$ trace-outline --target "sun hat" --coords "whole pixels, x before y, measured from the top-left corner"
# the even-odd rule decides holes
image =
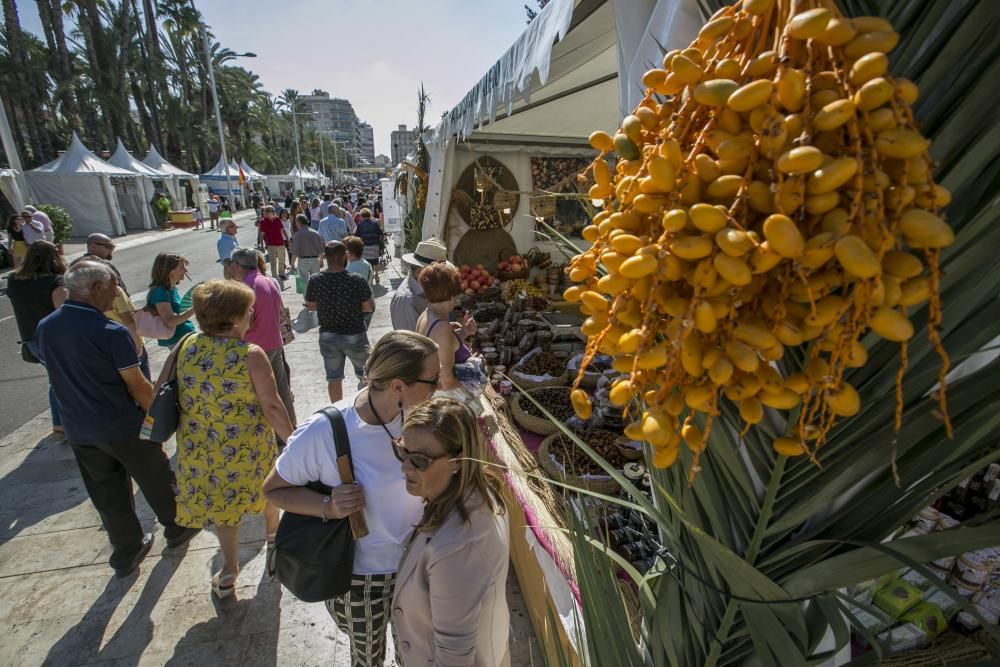
[[[419,267],[424,267],[436,262],[442,262],[447,260],[447,249],[444,243],[436,238],[432,238],[419,242],[413,252],[404,254],[401,259],[409,265]]]

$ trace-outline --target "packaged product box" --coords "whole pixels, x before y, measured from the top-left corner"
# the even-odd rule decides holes
[[[877,638],[881,645],[888,647],[889,652],[894,653],[921,648],[927,644],[928,640],[926,632],[920,628],[912,624],[907,623],[898,626],[880,634]]]
[[[939,589],[933,588],[925,594],[923,602],[937,606],[941,611],[942,615],[946,621],[950,621],[962,608],[957,601]]]
[[[872,635],[878,635],[894,624],[895,620],[887,614],[876,607],[866,606],[864,608],[848,602],[846,605],[849,611],[866,630]]]
[[[920,590],[903,580],[897,579],[876,593],[873,600],[874,604],[894,618],[899,618],[907,611],[921,600],[923,596]]]
[[[924,601],[915,605],[902,616],[901,620],[917,627],[924,631],[928,640],[932,639],[942,632],[947,626],[947,622],[941,610],[938,606]]]
[[[923,596],[931,589],[934,588],[934,583],[915,570],[909,569],[900,576],[899,579],[908,583],[920,591]]]

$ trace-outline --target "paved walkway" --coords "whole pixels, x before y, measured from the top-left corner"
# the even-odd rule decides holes
[[[116,579],[107,563],[111,551],[97,515],[88,498],[69,446],[45,439],[50,419],[46,411],[0,441],[0,637],[0,665],[164,665],[350,665],[347,638],[339,633],[322,604],[306,604],[295,599],[264,574],[264,531],[262,517],[248,517],[241,533],[241,570],[236,598],[220,602],[210,594],[209,578],[222,564],[217,541],[207,530],[194,538],[184,553],[161,555],[165,540],[140,492],[136,497],[139,514],[147,530],[156,530],[157,542],[137,574],[127,579]],[[286,348],[299,419],[327,404],[325,379],[318,349],[318,331],[303,332]],[[512,665],[543,665],[512,570],[507,592],[512,614],[511,643]],[[382,275],[386,287],[378,288],[376,312],[369,335],[373,342],[392,327],[387,313],[391,291],[402,277],[392,266]],[[291,280],[283,298],[294,318],[303,307]],[[167,351],[149,345],[154,373],[161,367]],[[356,385],[349,363],[345,389]],[[167,446],[168,455],[175,454],[172,440]]]

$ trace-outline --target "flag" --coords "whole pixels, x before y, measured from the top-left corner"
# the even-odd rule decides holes
[[[242,165],[238,165],[239,171],[239,184],[241,185],[245,184],[247,180],[246,176],[242,167]]]

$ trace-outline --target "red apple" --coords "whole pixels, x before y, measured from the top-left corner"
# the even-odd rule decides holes
[[[481,285],[479,281],[477,280],[471,280],[473,281],[469,282],[468,287],[474,290],[475,290],[479,289]]]
[[[506,261],[500,261],[498,265],[498,270],[501,271],[507,271],[508,266],[508,262]]]

